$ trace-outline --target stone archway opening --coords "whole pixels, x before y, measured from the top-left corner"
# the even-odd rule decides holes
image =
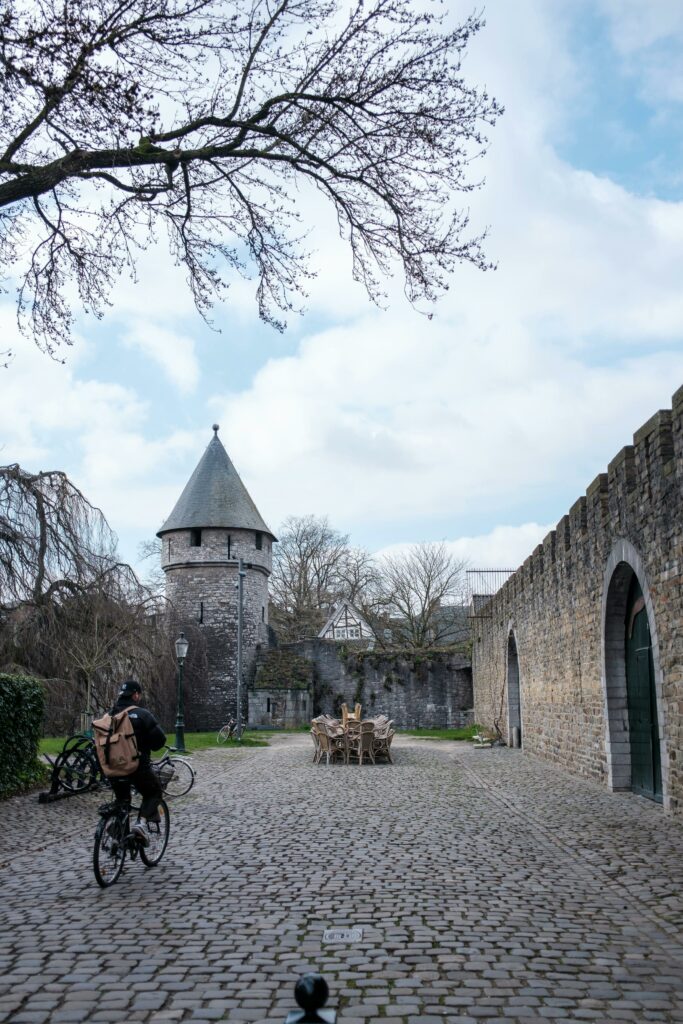
[[[507,654],[507,692],[508,714],[508,746],[513,747],[522,747],[521,711],[520,684],[519,661],[516,640],[512,630],[508,635]]]
[[[611,788],[615,790],[630,790],[662,803],[662,756],[652,637],[654,627],[638,574],[629,562],[620,561],[615,567],[610,579],[606,595],[604,625],[604,662],[607,726],[607,757]]]

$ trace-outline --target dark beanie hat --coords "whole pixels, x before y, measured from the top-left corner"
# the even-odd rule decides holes
[[[138,692],[142,692],[142,688],[139,682],[131,679],[124,682],[121,687],[119,693],[119,697],[129,697]]]

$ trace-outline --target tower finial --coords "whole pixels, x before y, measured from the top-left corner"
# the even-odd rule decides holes
[[[214,423],[212,427],[213,430],[216,436],[219,430],[220,429],[219,424]]]

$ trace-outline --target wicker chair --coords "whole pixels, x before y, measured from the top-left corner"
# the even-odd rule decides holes
[[[318,731],[317,722],[313,722],[310,732],[314,745],[314,752],[313,763],[317,764],[321,757],[322,753]]]
[[[393,764],[390,748],[395,732],[390,726],[394,723],[388,722],[387,727],[375,733],[373,751],[375,758],[379,758],[386,759]]]
[[[330,729],[326,723],[318,723],[318,735],[321,751],[319,761],[325,756],[327,765],[332,761],[341,760],[346,764],[348,760],[347,738],[343,731],[338,733]]]
[[[375,734],[374,729],[374,722],[367,720],[359,723],[358,728],[347,732],[347,739],[348,759],[350,762],[351,757],[358,760],[359,765],[362,765],[364,757],[366,757],[375,764],[374,747]]]

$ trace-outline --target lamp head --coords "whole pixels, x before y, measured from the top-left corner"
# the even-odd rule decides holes
[[[181,632],[178,638],[175,642],[175,648],[177,660],[180,662],[184,661],[184,660],[187,655],[189,644],[183,632]]]

